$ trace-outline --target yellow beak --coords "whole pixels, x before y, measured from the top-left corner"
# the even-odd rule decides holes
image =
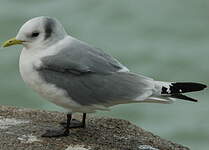
[[[15,38],[13,38],[8,40],[2,44],[2,47],[8,47],[14,45],[21,44],[25,41],[18,40]]]

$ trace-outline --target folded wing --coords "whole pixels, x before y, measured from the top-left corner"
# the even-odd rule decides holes
[[[124,70],[125,67],[112,57],[97,49],[95,49],[84,43],[77,41],[62,49],[59,53],[55,55],[42,58],[42,64],[40,68],[36,68],[42,78],[49,83],[53,84],[58,87],[66,91],[69,96],[78,103],[82,105],[97,105],[95,104],[112,105],[122,103],[126,103],[130,102],[136,98],[145,99],[152,94],[152,90],[154,85],[152,79],[142,76],[127,72],[128,70],[122,72],[119,70]]]

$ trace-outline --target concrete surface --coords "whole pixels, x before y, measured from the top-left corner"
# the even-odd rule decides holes
[[[59,122],[63,121],[66,117],[64,113],[42,111],[38,110],[24,109],[15,108],[15,107],[0,106],[0,150],[189,150],[189,148],[183,146],[161,138],[134,125],[127,121],[119,119],[96,117],[92,115],[87,115],[87,125],[86,129],[72,129],[70,136],[66,137],[56,138],[42,138],[41,135],[47,129],[59,127]],[[81,119],[81,115],[76,115],[76,119]]]

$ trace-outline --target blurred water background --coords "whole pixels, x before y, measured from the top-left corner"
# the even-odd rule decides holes
[[[119,59],[122,63],[127,65],[133,72],[141,73],[157,80],[188,81],[202,82],[208,84],[209,78],[209,0],[185,0],[181,1],[173,0],[97,0],[44,0],[29,1],[27,0],[0,0],[0,42],[15,36],[18,30],[24,22],[33,17],[43,15],[52,16],[58,18],[69,33],[74,36],[89,43],[101,48]],[[190,147],[195,150],[208,150],[209,144],[209,89],[205,91],[190,95],[200,99],[199,103],[194,103],[182,101],[178,101],[172,105],[152,104],[133,104],[116,106],[109,112],[98,112],[97,115],[111,116],[128,120],[136,124],[165,138]],[[24,84],[20,76],[18,68],[18,62],[21,46],[5,48],[0,51],[0,104],[39,109],[56,110],[62,111],[64,110],[44,100],[35,93]]]

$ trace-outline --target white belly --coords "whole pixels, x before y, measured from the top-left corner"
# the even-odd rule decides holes
[[[39,55],[35,55],[31,54],[32,53],[27,50],[23,49],[21,54],[19,63],[20,71],[22,77],[26,84],[33,89],[43,97],[55,104],[65,108],[69,110],[69,111],[73,111],[73,109],[77,109],[82,106],[75,102],[68,96],[65,91],[56,87],[55,85],[48,83],[45,82],[41,77],[34,67],[37,67],[41,65],[41,63]]]

